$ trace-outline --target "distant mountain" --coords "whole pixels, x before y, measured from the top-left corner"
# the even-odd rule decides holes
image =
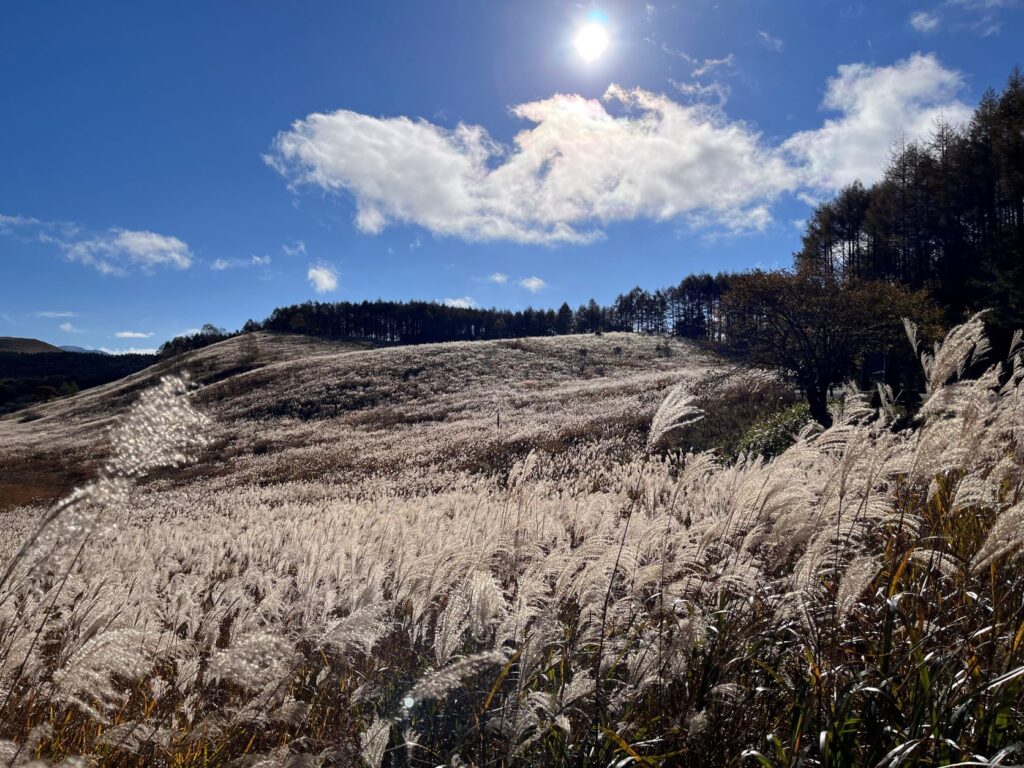
[[[101,350],[84,348],[79,346],[69,345],[63,345],[59,347],[59,349],[66,352],[78,353],[101,354],[110,354]]]
[[[49,353],[62,351],[61,348],[36,339],[12,337],[0,337],[0,352],[39,353]]]

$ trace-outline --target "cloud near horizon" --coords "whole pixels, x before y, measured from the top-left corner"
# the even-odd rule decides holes
[[[470,295],[458,298],[445,298],[442,303],[446,306],[455,308],[470,309],[478,307],[477,302]]]
[[[152,355],[158,352],[158,348],[138,348],[134,347],[118,348],[98,347],[98,351],[113,355],[140,354]]]
[[[512,115],[530,124],[506,146],[494,140],[483,126],[460,124],[451,130],[422,119],[371,116],[347,110],[310,114],[279,134],[265,160],[295,187],[306,185],[350,195],[355,202],[355,226],[363,232],[374,235],[395,224],[416,224],[435,234],[468,240],[550,244],[591,242],[604,236],[603,227],[622,220],[681,221],[695,228],[714,228],[735,233],[764,230],[771,222],[770,205],[785,192],[832,191],[858,177],[867,184],[879,177],[892,144],[901,134],[910,139],[925,138],[940,114],[952,121],[966,118],[971,110],[956,97],[964,85],[960,73],[944,68],[933,54],[916,54],[888,67],[847,64],[829,82],[823,108],[839,115],[773,145],[746,122],[728,119],[722,109],[704,104],[682,104],[663,94],[611,85],[600,100],[566,93],[512,107]]]

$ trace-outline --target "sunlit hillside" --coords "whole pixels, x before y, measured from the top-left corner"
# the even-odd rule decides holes
[[[67,479],[86,479],[104,457],[104,431],[143,389],[169,373],[187,373],[199,387],[194,403],[215,420],[209,436],[217,442],[203,463],[202,474],[223,475],[225,484],[325,478],[339,483],[413,466],[481,469],[524,456],[532,449],[646,426],[666,387],[684,381],[694,387],[725,372],[725,366],[686,342],[629,334],[617,334],[369,349],[300,336],[259,334],[237,337],[160,364],[121,381],[0,420],[0,438],[6,447],[0,467],[16,468],[23,482],[32,469],[40,474],[40,498],[67,490]]]

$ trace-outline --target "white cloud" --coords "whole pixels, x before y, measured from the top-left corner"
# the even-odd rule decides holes
[[[114,334],[116,338],[127,339],[140,339],[152,337],[154,334],[151,332],[119,331]]]
[[[306,247],[304,241],[296,240],[291,245],[285,244],[281,246],[283,252],[288,256],[306,255]]]
[[[311,266],[307,273],[307,278],[317,293],[324,293],[336,290],[338,283],[337,274],[333,268],[329,266],[321,266],[313,267]]]
[[[460,298],[446,298],[442,301],[445,306],[464,309],[475,308],[479,305],[477,303],[471,296],[465,296]]]
[[[986,37],[999,34],[1003,24],[998,18],[1000,11],[1020,4],[1019,0],[946,0],[945,5],[950,8],[962,21],[950,24],[951,28],[968,30],[982,37]]]
[[[734,62],[734,55],[731,53],[724,57],[719,59],[704,59],[691,73],[691,77],[700,77],[720,67],[731,67]]]
[[[78,316],[79,313],[67,311],[41,311],[33,313],[35,317],[51,319],[58,318],[73,318]]]
[[[215,271],[222,271],[234,268],[241,268],[253,266],[265,266],[271,264],[271,258],[267,256],[252,255],[249,259],[238,259],[240,258],[225,259],[219,258],[211,263],[210,268]]]
[[[126,274],[134,267],[147,272],[162,265],[184,270],[191,266],[193,257],[186,243],[177,238],[147,231],[120,230],[116,229],[100,236],[69,242],[59,242],[68,258],[94,267],[104,274]]]
[[[520,279],[519,285],[532,293],[536,293],[546,288],[548,284],[542,279],[535,276]]]
[[[150,355],[155,354],[159,351],[155,348],[139,348],[135,347],[121,348],[114,348],[100,347],[98,351],[104,352],[108,354],[116,355],[129,354],[145,354]]]
[[[758,31],[757,36],[762,45],[769,50],[776,51],[782,51],[784,44],[783,40],[773,36],[769,33],[765,31]]]
[[[716,81],[708,84],[693,82],[681,82],[669,79],[669,81],[674,88],[682,94],[696,101],[707,101],[719,107],[723,107],[731,92],[730,88],[727,84]]]
[[[934,31],[940,26],[940,18],[935,14],[924,11],[919,11],[912,14],[909,20],[912,27],[917,31],[923,33],[929,33]]]
[[[0,233],[27,241],[41,242],[59,247],[69,260],[87,264],[106,274],[125,275],[136,269],[148,273],[159,267],[167,266],[182,269],[190,267],[194,257],[186,243],[177,238],[148,231],[113,229],[98,235],[83,235],[81,226],[69,222],[45,221],[30,217],[0,215]]]
[[[530,124],[507,145],[498,144],[482,126],[459,124],[453,131],[421,119],[369,116],[346,110],[308,115],[277,136],[266,160],[294,186],[307,185],[353,196],[357,229],[373,235],[395,224],[415,224],[433,233],[475,241],[505,240],[523,243],[587,243],[603,237],[603,228],[613,222],[646,219],[734,233],[764,230],[771,222],[771,204],[784,192],[803,196],[831,191],[858,178],[867,184],[880,177],[894,141],[927,137],[940,116],[954,123],[969,117],[970,108],[957,98],[964,84],[960,73],[943,67],[934,55],[916,54],[891,66],[845,65],[829,83],[823,107],[838,114],[781,142],[767,142],[750,124],[728,118],[721,107],[702,103],[683,104],[659,93],[611,86],[600,100],[565,94],[511,108],[514,116]],[[675,85],[690,97],[709,94],[716,85]]]
[[[38,226],[45,223],[34,218],[17,215],[8,215],[0,214],[0,231],[8,231],[15,228],[30,226]]]
[[[796,134],[785,142],[784,146],[804,168],[805,181],[812,187],[834,189],[857,180],[869,185],[880,177],[894,142],[903,137],[910,141],[929,137],[939,119],[955,123],[967,120],[973,110],[955,97],[963,87],[963,78],[958,72],[944,68],[934,55],[915,54],[889,67],[873,67],[863,64],[841,65],[838,76],[830,80],[823,106],[840,113],[840,117],[827,120],[821,128]]]
[[[451,235],[474,241],[507,240],[529,243],[583,243],[601,237],[600,224],[642,218],[668,220],[700,210],[712,219],[772,198],[795,185],[797,176],[777,151],[763,146],[759,134],[742,122],[728,122],[720,112],[703,105],[682,105],[664,96],[637,89],[629,91],[612,86],[601,101],[565,94],[514,107],[513,115],[534,125],[516,135],[512,148],[494,142],[483,127],[461,124],[453,130],[406,117],[378,118],[343,110],[328,114],[312,114],[276,138],[268,161],[294,184],[308,184],[353,195],[356,206],[355,225],[364,232],[377,233],[393,223],[414,223],[440,235]],[[625,107],[623,115],[612,112],[615,106]]]
[[[79,333],[83,331],[69,322],[64,322],[58,326],[61,331],[67,333]]]
[[[971,9],[992,9],[1002,7],[1007,7],[1014,4],[1015,0],[947,0],[948,5],[960,6]]]
[[[508,275],[500,272],[494,272],[486,279],[490,282],[497,284],[503,284],[507,283],[508,279]]]

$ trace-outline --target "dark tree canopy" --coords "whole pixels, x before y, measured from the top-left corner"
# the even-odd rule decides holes
[[[902,318],[911,318],[926,325],[934,323],[937,312],[925,293],[910,291],[902,286],[877,281],[849,280],[841,283],[832,273],[804,270],[796,272],[752,272],[734,276],[725,300],[725,312],[730,318],[730,347],[754,363],[780,369],[792,376],[807,398],[812,417],[826,426],[831,422],[827,406],[830,389],[858,375],[866,356],[879,351],[897,355],[907,344],[903,331]],[[880,378],[886,378],[887,371],[882,370]]]
[[[927,143],[905,145],[894,153],[883,179],[868,189],[856,182],[816,209],[809,221],[796,264],[847,279],[878,280],[902,284],[914,289],[927,288],[944,310],[946,323],[957,323],[977,311],[990,308],[998,340],[1024,319],[1024,76],[1015,70],[1002,94],[987,92],[967,126],[938,125]]]

